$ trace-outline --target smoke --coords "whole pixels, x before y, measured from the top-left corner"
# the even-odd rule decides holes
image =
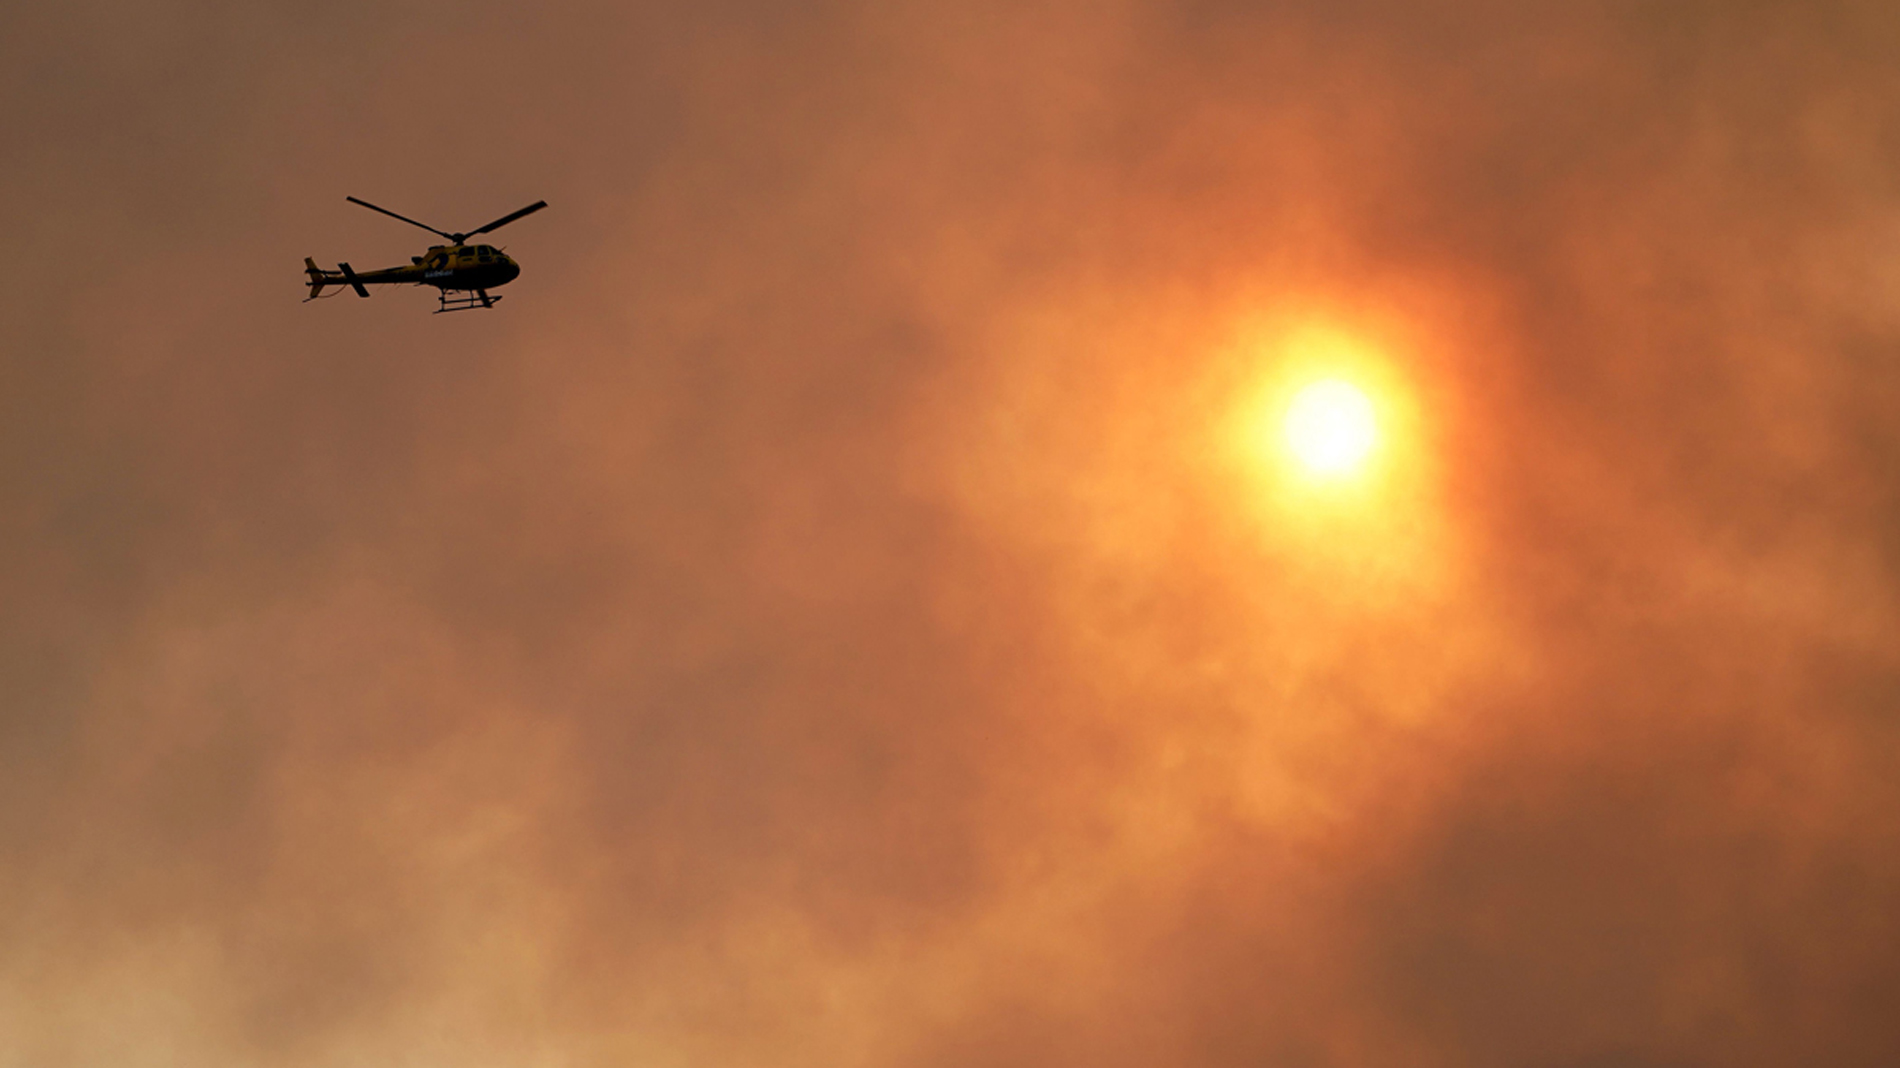
[[[0,272],[0,548],[0,1065],[361,1064],[1492,1066],[1886,1065],[1896,1058],[1900,664],[1896,264],[1896,17],[1876,4],[1069,4],[386,5],[325,10],[95,1],[15,14],[0,40],[11,252]],[[422,292],[300,305],[299,260],[399,263],[433,239],[343,202],[349,193],[452,230],[545,198],[551,207],[494,235],[525,268],[497,311],[434,318]],[[1389,417],[1378,470],[1343,497],[1299,488],[1244,443],[1314,345],[1346,346]]]

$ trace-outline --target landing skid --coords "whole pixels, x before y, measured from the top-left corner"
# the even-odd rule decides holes
[[[484,290],[442,290],[439,295],[439,307],[435,314],[479,308],[490,308],[502,298],[498,296],[491,296]]]

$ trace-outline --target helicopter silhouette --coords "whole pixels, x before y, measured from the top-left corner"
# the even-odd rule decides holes
[[[349,195],[346,200],[445,237],[451,244],[431,246],[424,256],[412,256],[410,265],[357,273],[344,261],[335,272],[319,268],[311,257],[305,260],[311,295],[304,302],[320,298],[326,285],[349,285],[361,298],[370,296],[366,285],[387,284],[431,285],[440,290],[437,313],[491,307],[502,298],[486,292],[518,277],[521,267],[501,250],[485,244],[467,245],[466,239],[490,232],[548,206],[542,200],[469,232],[455,233],[443,231]]]

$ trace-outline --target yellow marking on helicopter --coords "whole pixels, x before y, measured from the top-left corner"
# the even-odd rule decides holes
[[[425,255],[412,257],[410,265],[357,273],[344,261],[335,272],[319,268],[311,257],[305,260],[310,292],[306,302],[320,298],[326,285],[349,286],[361,297],[369,297],[367,285],[388,284],[430,285],[440,289],[438,313],[479,307],[488,308],[501,299],[486,292],[515,279],[520,273],[519,265],[501,250],[488,245],[467,245],[467,238],[487,233],[547,206],[543,200],[466,233],[445,232],[351,196],[345,199],[447,238],[451,245],[430,247]]]

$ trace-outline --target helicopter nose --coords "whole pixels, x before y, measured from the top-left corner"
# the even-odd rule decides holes
[[[504,281],[511,281],[520,275],[520,267],[511,259],[505,261],[503,265],[504,271]]]

